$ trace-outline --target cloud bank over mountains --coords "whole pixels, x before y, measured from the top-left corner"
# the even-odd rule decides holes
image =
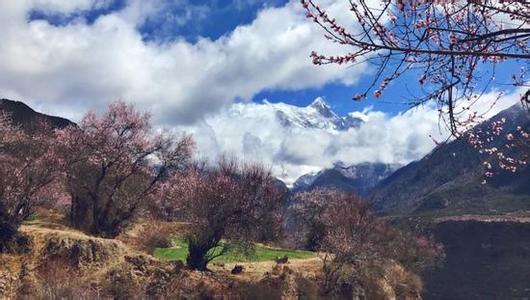
[[[188,1],[151,0],[128,0],[123,8],[100,15],[89,23],[83,16],[97,9],[101,10],[111,5],[109,0],[19,0],[0,2],[0,58],[0,93],[5,97],[29,101],[33,106],[50,113],[59,113],[75,120],[89,109],[101,110],[109,102],[120,99],[136,103],[139,108],[150,110],[160,124],[174,125],[193,122],[207,114],[215,112],[236,100],[249,100],[260,91],[276,89],[292,90],[319,87],[330,82],[353,84],[365,68],[362,64],[352,68],[329,66],[321,68],[312,65],[309,55],[312,50],[320,50],[330,53],[342,54],[345,50],[326,41],[317,27],[307,21],[298,1],[293,0],[281,7],[267,7],[259,11],[254,21],[249,24],[237,26],[234,30],[215,40],[199,37],[195,43],[178,36],[171,40],[146,40],[139,29],[147,20],[163,14],[169,3],[190,5],[190,10],[184,10],[181,16],[175,16],[174,23],[199,21],[203,13],[195,11]],[[30,20],[29,16],[36,11],[70,21],[55,26],[45,19]],[[345,2],[329,5],[332,11],[347,13]]]
[[[301,175],[331,167],[338,161],[348,165],[367,162],[405,165],[426,155],[436,146],[434,140],[442,141],[448,137],[448,133],[440,123],[438,110],[434,107],[424,106],[395,115],[390,115],[380,111],[375,111],[368,108],[361,112],[353,112],[344,117],[338,117],[322,99],[318,99],[307,107],[298,107],[280,103],[237,103],[223,109],[217,114],[207,117],[195,125],[178,128],[194,134],[201,157],[210,158],[225,154],[236,154],[247,160],[261,161],[272,168],[274,174],[288,184],[292,184]],[[496,97],[495,93],[484,95],[474,108],[487,119],[518,101],[519,93],[515,92],[506,96],[494,107],[490,108],[492,101]],[[349,126],[341,127],[341,120],[355,119]]]
[[[378,162],[404,164],[421,157],[429,152],[435,144],[429,137],[437,126],[437,112],[426,108],[407,112],[394,116],[368,109],[337,119],[332,110],[318,110],[316,103],[322,103],[323,99],[318,99],[309,107],[297,107],[281,103],[239,103],[226,108],[193,126],[181,128],[194,135],[200,152],[204,157],[212,157],[226,153],[237,154],[248,160],[258,160],[272,167],[275,174],[289,184],[302,174],[330,167],[338,161],[350,164],[365,162]],[[342,120],[355,120],[348,126],[343,126]]]
[[[350,164],[362,162],[407,163],[420,158],[431,150],[434,144],[429,135],[444,136],[445,132],[439,132],[438,111],[428,106],[395,115],[369,109],[346,116],[336,116],[334,121],[321,119],[313,108],[302,109],[282,104],[248,102],[259,92],[274,90],[301,90],[321,87],[332,82],[351,86],[371,71],[364,63],[351,67],[331,65],[317,67],[312,65],[308,55],[312,50],[339,55],[348,50],[324,40],[319,28],[306,19],[298,0],[292,0],[281,7],[263,7],[252,22],[239,26],[217,39],[200,37],[191,42],[181,36],[147,39],[140,29],[147,21],[162,16],[170,4],[185,7],[181,15],[171,16],[174,26],[188,22],[199,22],[207,16],[207,8],[193,5],[191,0],[123,0],[123,7],[112,9],[113,0],[19,0],[0,1],[0,96],[23,101],[42,112],[66,117],[76,121],[88,110],[102,111],[110,102],[120,99],[133,103],[140,109],[152,112],[156,125],[189,131],[194,134],[202,155],[212,157],[221,153],[231,152],[253,160],[260,160],[272,167],[276,175],[290,183],[302,174],[331,166],[336,160]],[[321,1],[341,23],[351,24],[347,1]],[[32,19],[31,14],[36,11],[59,20],[58,24],[46,19]],[[101,12],[91,20],[86,15]],[[161,26],[163,30],[171,30],[171,26]],[[234,5],[243,3],[233,0]]]

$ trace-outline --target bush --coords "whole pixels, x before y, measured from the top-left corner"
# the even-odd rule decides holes
[[[137,239],[138,246],[141,250],[146,252],[152,255],[156,248],[168,248],[173,246],[173,239],[177,233],[177,229],[175,224],[171,223],[153,222],[148,222],[141,228],[143,229],[139,231]]]
[[[109,295],[114,299],[142,299],[144,292],[145,287],[136,279],[130,270],[124,267],[119,267],[110,271],[108,275],[105,289],[105,293]]]
[[[97,287],[93,287],[88,283],[81,280],[81,274],[73,268],[67,264],[62,264],[56,261],[54,264],[50,264],[47,268],[41,269],[38,275],[39,280],[42,284],[38,289],[39,298],[46,299],[88,299],[97,299],[101,298],[101,292]]]

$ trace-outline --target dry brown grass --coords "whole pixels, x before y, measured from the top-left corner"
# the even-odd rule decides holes
[[[153,245],[153,238],[148,236],[149,231],[163,231],[162,227],[175,228],[175,224],[154,225],[150,223],[140,223],[130,228],[119,240],[93,237],[67,227],[60,215],[51,215],[22,226],[21,231],[33,238],[33,247],[31,252],[23,255],[0,255],[0,298],[14,298],[16,293],[32,299],[97,299],[101,298],[134,299],[156,298],[161,299],[195,299],[212,298],[235,299],[275,299],[280,297],[284,299],[318,299],[324,297],[320,295],[319,282],[321,275],[322,261],[317,257],[302,260],[290,259],[287,264],[277,264],[273,261],[267,262],[237,263],[244,265],[245,269],[243,273],[235,275],[229,274],[235,263],[211,264],[211,272],[192,272],[173,262],[162,262],[139,249],[148,249],[145,245]],[[375,281],[377,289],[381,290],[382,299],[391,299],[390,295],[400,296],[410,293],[410,288],[418,285],[413,277],[401,268],[390,269],[385,277]],[[7,284],[1,283],[4,277],[9,277]],[[181,224],[176,230],[181,232],[185,226]]]
[[[182,234],[182,226],[177,223],[171,222],[165,222],[148,220],[133,226],[118,238],[126,243],[130,246],[147,253],[152,254],[156,248],[168,248],[172,246],[173,238],[178,234]]]

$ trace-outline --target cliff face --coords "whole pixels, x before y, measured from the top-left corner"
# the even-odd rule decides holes
[[[424,286],[424,299],[526,299],[530,296],[530,223],[510,222],[451,221],[447,221],[435,225],[433,231],[435,238],[444,244],[446,255],[445,263],[441,268],[428,271],[423,274]]]

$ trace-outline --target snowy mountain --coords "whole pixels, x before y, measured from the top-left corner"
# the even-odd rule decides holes
[[[297,106],[280,102],[272,103],[264,100],[260,103],[252,102],[239,102],[225,107],[219,112],[207,116],[199,122],[190,126],[183,126],[178,129],[193,135],[201,152],[199,155],[211,157],[228,153],[237,155],[246,160],[255,161],[260,161],[272,167],[272,172],[290,187],[300,175],[326,168],[336,161],[348,161],[349,154],[355,152],[352,148],[361,146],[357,143],[350,143],[346,149],[339,146],[344,141],[353,139],[360,134],[361,128],[371,121],[369,111],[353,112],[347,115],[336,113],[322,98],[318,98],[307,106]],[[358,140],[362,144],[365,140]]]
[[[356,112],[351,113],[343,117],[337,115],[325,101],[325,100],[319,97],[306,107],[300,107],[282,103],[271,103],[265,100],[264,103],[274,110],[277,118],[284,127],[296,127],[321,129],[330,132],[344,131],[350,128],[357,128],[365,121],[365,117],[363,114]]]
[[[368,163],[364,163],[348,166],[341,162],[337,162],[333,168],[323,170],[319,172],[315,173],[306,174],[297,179],[293,186],[293,191],[298,192],[309,191],[318,188],[336,188],[340,190],[350,191],[364,196],[368,194],[373,187],[396,171],[401,166],[396,164]]]

